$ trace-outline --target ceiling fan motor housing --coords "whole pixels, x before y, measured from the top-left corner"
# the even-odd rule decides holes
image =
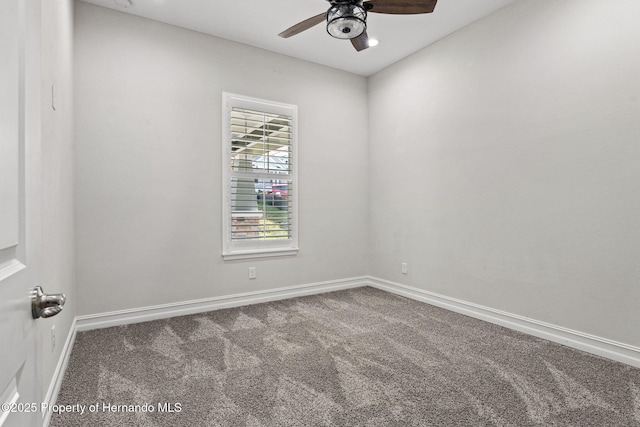
[[[366,20],[367,14],[366,9],[361,2],[355,1],[331,1],[332,5],[327,12],[327,32],[332,36],[339,39],[351,39],[360,36],[366,29]]]

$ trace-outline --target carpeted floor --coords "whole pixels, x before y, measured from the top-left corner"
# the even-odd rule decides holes
[[[422,303],[368,287],[81,333],[77,337],[57,402],[71,412],[51,416],[51,426],[481,426],[640,426],[640,370]]]

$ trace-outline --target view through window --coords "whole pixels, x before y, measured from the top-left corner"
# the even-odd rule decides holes
[[[229,95],[226,100],[227,110],[226,160],[230,165],[226,182],[226,214],[227,244],[224,253],[240,253],[270,251],[286,248],[296,248],[296,222],[294,205],[296,192],[294,151],[296,108],[291,106]]]

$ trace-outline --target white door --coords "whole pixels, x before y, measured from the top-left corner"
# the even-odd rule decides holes
[[[44,321],[31,319],[30,290],[38,284],[40,249],[40,189],[39,157],[40,137],[40,17],[39,0],[2,0],[0,8],[0,405],[0,427],[42,425],[41,404],[40,355],[37,322]]]

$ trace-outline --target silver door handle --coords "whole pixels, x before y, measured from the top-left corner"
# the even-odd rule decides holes
[[[31,292],[32,308],[32,317],[35,319],[52,317],[61,312],[66,300],[65,294],[44,294],[42,289],[40,286],[36,286]]]

